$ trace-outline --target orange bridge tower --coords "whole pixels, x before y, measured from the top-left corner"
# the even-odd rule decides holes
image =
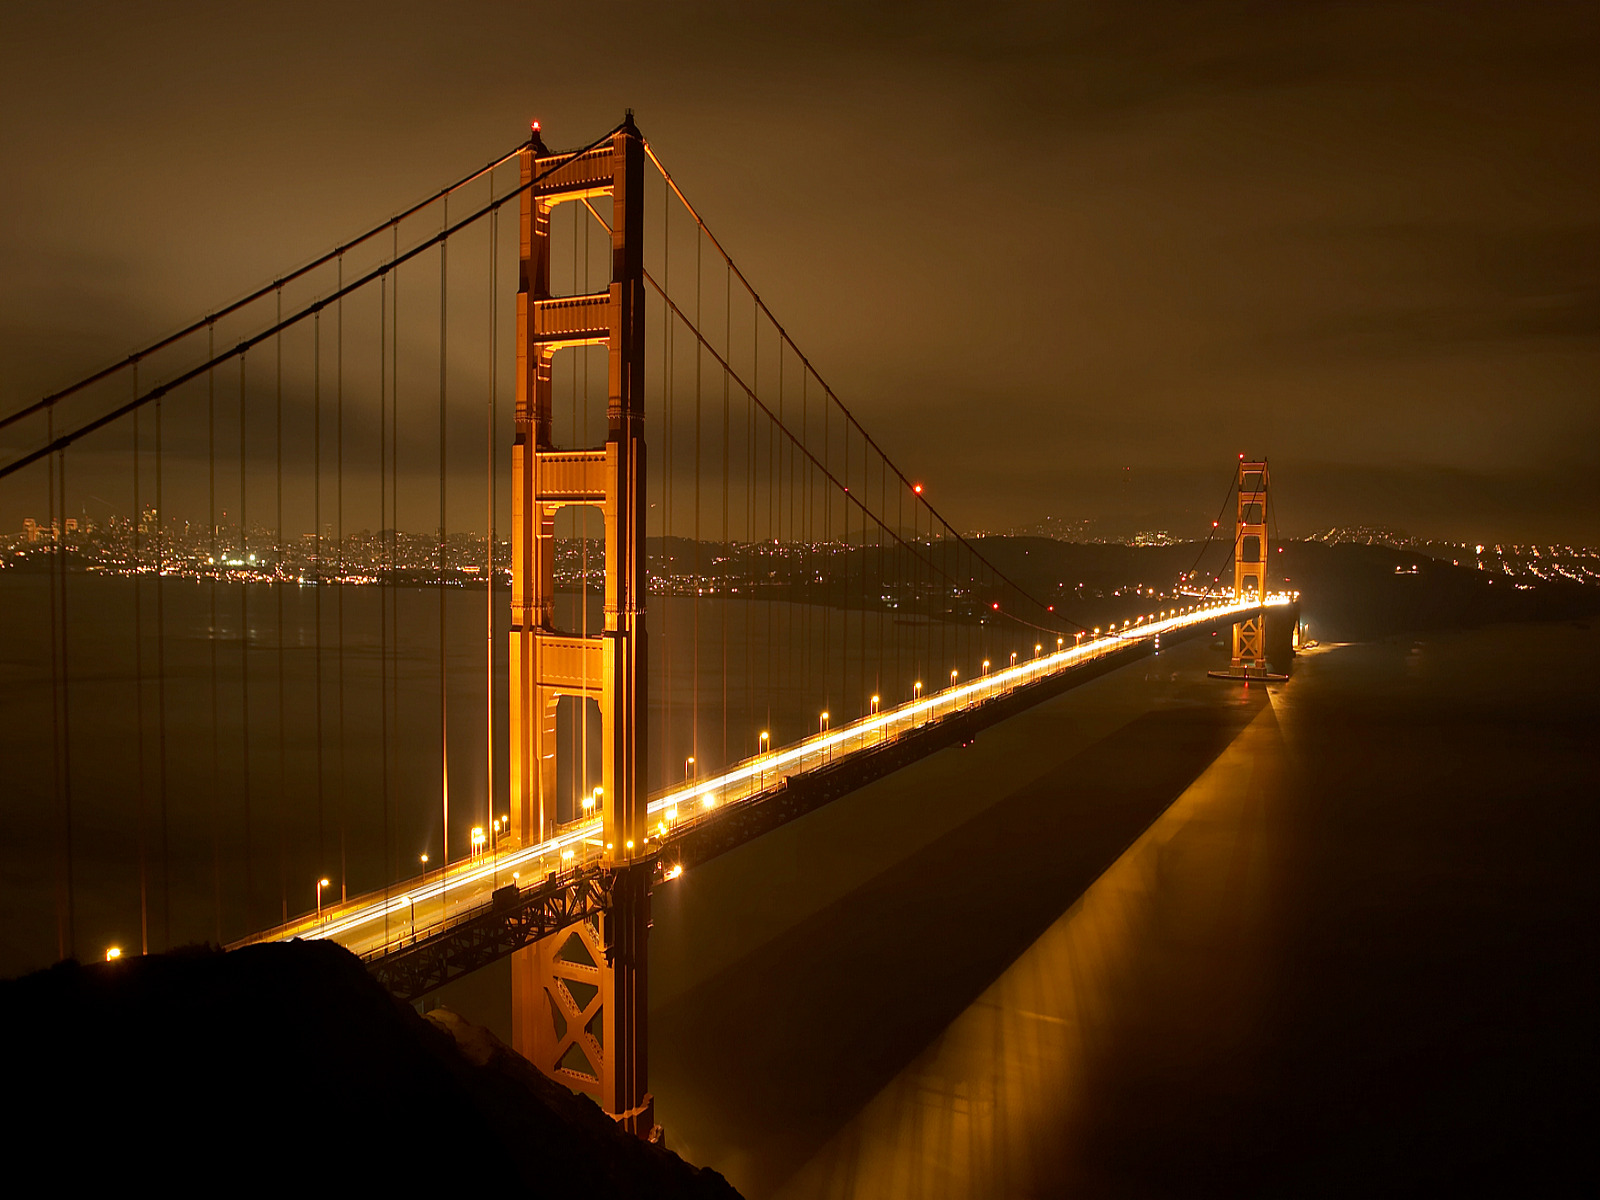
[[[602,823],[604,914],[529,946],[512,956],[515,1048],[546,1073],[590,1094],[625,1127],[645,1137],[654,1131],[653,1101],[647,1090],[647,946],[653,861],[643,856],[647,815],[647,731],[644,389],[643,141],[630,116],[607,143],[582,153],[551,154],[536,136],[522,154],[515,430],[512,470],[512,607],[510,641],[510,816],[514,838],[527,845],[557,832],[557,710],[563,697],[600,713],[603,787],[593,800]],[[576,505],[598,509],[604,521],[604,623],[599,637],[561,630],[554,619],[555,516],[559,508]],[[560,204],[608,196],[612,203],[612,272],[606,291],[561,297],[550,294],[551,212]],[[608,348],[607,438],[602,446],[557,446],[554,441],[551,364],[559,351],[597,344]]]

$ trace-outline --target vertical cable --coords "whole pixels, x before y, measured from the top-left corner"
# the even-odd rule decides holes
[[[346,810],[348,781],[346,744],[344,647],[345,639],[344,607],[347,585],[343,515],[343,393],[342,385],[343,303],[343,254],[338,257],[338,285],[336,349],[336,527],[338,558],[338,590],[336,604],[337,705],[338,713],[339,765],[338,810],[339,828],[340,902],[348,899],[348,880]]]
[[[498,351],[497,282],[499,209],[490,215],[488,235],[489,384],[486,420],[486,521],[487,533],[486,556],[486,678],[485,701],[486,797],[486,828],[492,828],[495,804],[494,697],[495,622],[494,613],[496,442],[496,407],[498,387]],[[494,177],[491,171],[488,182],[490,202],[494,200]]]
[[[395,864],[391,846],[391,817],[389,765],[390,721],[388,701],[389,651],[390,632],[388,595],[393,586],[391,541],[385,537],[389,498],[388,447],[388,277],[386,273],[380,279],[379,342],[379,544],[376,556],[382,572],[382,581],[378,597],[380,624],[379,666],[380,750],[379,782],[383,848],[383,877],[386,899],[395,873]],[[388,939],[387,904],[385,904],[385,943]],[[388,563],[384,562],[385,550],[389,550]]]
[[[394,271],[389,315],[390,395],[389,479],[390,483],[390,546],[389,550],[390,660],[389,680],[392,736],[389,745],[389,776],[394,817],[397,821],[401,815],[400,803],[402,784],[400,769],[400,747],[402,743],[399,703],[400,688],[399,613],[400,592],[396,574],[400,566],[398,442],[399,364],[400,332],[398,314],[399,272],[398,265]],[[394,233],[394,257],[398,259],[398,227]]]
[[[744,567],[743,578],[752,584],[756,577],[757,560],[754,553],[756,541],[755,527],[756,507],[755,478],[755,404],[753,399],[746,398],[746,429],[744,442],[746,474],[745,487],[746,514]],[[753,624],[750,618],[750,606],[755,602],[753,596],[747,596],[745,605],[740,609],[744,616],[746,703],[744,714],[747,721],[754,716],[754,663],[751,633]],[[759,388],[759,310],[753,310],[752,340],[753,376]]]
[[[673,573],[671,541],[672,526],[670,477],[674,466],[673,450],[674,400],[675,392],[673,346],[676,318],[669,304],[663,303],[664,334],[663,339],[663,468],[661,472],[662,540],[661,572],[670,578]],[[661,648],[662,668],[662,739],[665,762],[670,762],[672,751],[673,676],[672,669],[672,646],[675,639],[669,626],[657,641]],[[663,294],[670,297],[670,188],[663,188]],[[663,620],[670,611],[670,593],[662,597]]]
[[[288,802],[284,652],[283,497],[283,474],[282,332],[274,336],[275,357],[276,469],[276,521],[274,535],[274,557],[272,581],[276,604],[277,726],[278,765],[278,846],[280,893],[280,921],[287,922],[287,808]],[[277,316],[280,324],[282,319],[282,286],[276,289]]]
[[[449,784],[447,686],[447,633],[445,581],[446,552],[447,352],[447,239],[440,241],[439,411],[438,448],[438,535],[436,593],[438,602],[439,640],[439,693],[440,717],[442,857],[444,866],[449,866]],[[442,207],[444,229],[448,229],[448,195]]]
[[[700,653],[701,537],[702,399],[702,378],[703,346],[697,335],[695,346],[694,494],[692,562],[693,568],[693,653],[692,712],[690,755],[699,757],[698,729],[700,712]],[[696,295],[694,328],[698,336],[701,327],[702,273],[702,234],[696,229]]]
[[[52,713],[52,770],[55,807],[56,907],[58,958],[64,960],[75,955],[75,897],[71,802],[70,688],[68,659],[66,470],[64,450],[47,459],[47,521],[53,535],[49,567],[50,581]],[[47,443],[54,440],[54,409],[46,408]]]
[[[239,355],[239,476],[240,498],[239,521],[239,555],[242,566],[240,593],[241,736],[242,812],[244,851],[245,900],[244,911],[246,928],[253,928],[254,877],[251,811],[251,726],[249,710],[249,648],[251,633],[248,621],[248,595],[253,573],[248,552],[247,497],[247,386],[246,353]]]
[[[136,727],[137,821],[136,837],[139,863],[140,892],[141,954],[149,955],[149,892],[147,834],[147,802],[145,761],[142,596],[144,514],[140,502],[140,412],[136,407],[133,415],[134,607],[135,680],[136,684],[135,723]],[[138,395],[138,367],[136,363],[132,369],[134,396]]]
[[[581,798],[588,783],[587,772],[587,658],[585,654],[581,670],[585,694],[569,710],[574,714],[569,722],[572,769],[570,784],[572,811],[575,817],[581,810]],[[578,613],[575,627],[580,638],[589,638],[587,596],[587,513],[580,509],[573,514],[579,553]],[[584,412],[587,413],[587,348],[575,348],[580,358],[567,357],[571,364],[570,415],[572,449],[586,447],[587,423],[579,424],[579,362],[581,358],[584,390]],[[580,282],[579,265],[580,239],[587,245],[586,227],[580,205],[572,205],[572,295],[587,293],[587,272]]]
[[[58,508],[61,520],[61,536],[59,546],[60,578],[61,750],[61,781],[66,893],[66,947],[68,956],[75,954],[75,914],[76,908],[72,773],[71,714],[70,622],[68,603],[67,516],[65,448],[58,455],[57,481],[60,491]]]
[[[729,447],[730,429],[729,421],[730,388],[729,371],[726,367],[723,374],[722,483],[722,553],[724,564],[728,563],[730,554],[729,507],[730,479]],[[722,754],[719,766],[728,762],[727,679],[727,623],[729,612],[729,599],[725,585],[719,607],[719,625],[721,634],[722,686]],[[725,268],[725,337],[724,356],[727,363],[732,363],[731,328],[731,265]],[[728,577],[725,565],[722,575],[725,583]]]
[[[157,739],[159,806],[161,825],[161,857],[163,944],[168,949],[172,947],[171,927],[169,808],[167,762],[164,597],[165,553],[163,477],[164,473],[162,400],[158,398],[155,403],[156,451],[156,500],[155,537],[157,557],[156,588],[157,660]]]
[[[210,676],[209,696],[211,713],[211,792],[213,923],[213,936],[218,947],[222,944],[222,907],[220,847],[221,837],[221,799],[220,709],[218,667],[219,618],[218,614],[217,583],[221,567],[216,506],[216,456],[215,369],[207,369],[208,455],[208,528],[210,567],[208,584],[209,622],[208,644]],[[208,324],[208,360],[215,357],[215,322]]]
[[[323,695],[323,639],[322,594],[323,590],[321,501],[321,451],[320,324],[321,310],[313,315],[313,537],[312,542],[314,601],[314,684],[316,800],[316,874],[319,879],[325,866],[325,793]]]
[[[590,793],[591,781],[589,774],[589,702],[585,695],[578,703],[580,748],[575,775],[579,783],[574,812],[581,811],[581,797]],[[588,515],[585,511],[580,533],[580,601],[583,614],[580,629],[584,638],[593,637],[588,622]],[[589,446],[589,354],[587,348],[580,348],[583,373],[582,388],[583,397],[581,433],[578,439],[578,445]],[[590,288],[589,226],[581,220],[582,212],[574,206],[575,226],[583,228],[583,276],[582,293],[587,294]],[[589,659],[586,654],[582,659],[586,694],[588,687],[587,667]],[[577,266],[575,241],[574,273],[576,277]],[[574,416],[577,425],[576,410]]]
[[[64,831],[64,798],[62,784],[64,762],[61,723],[62,674],[60,660],[59,612],[57,588],[64,537],[64,516],[58,521],[56,509],[56,456],[48,456],[46,462],[47,528],[51,530],[52,541],[49,566],[50,651],[52,734],[52,795],[55,826],[52,840],[55,859],[55,909],[57,929],[57,959],[64,960],[68,957],[66,863]],[[46,408],[47,445],[54,440],[54,405]]]

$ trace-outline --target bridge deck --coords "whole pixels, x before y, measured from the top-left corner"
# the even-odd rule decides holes
[[[652,831],[645,850],[665,879],[743,842],[1054,694],[1149,650],[1162,636],[1184,633],[1291,601],[1280,595],[1263,605],[1222,603],[1139,625],[1004,668],[740,762],[718,776],[664,791],[649,801]],[[332,938],[363,957],[398,993],[414,997],[603,908],[601,824],[597,818],[573,823],[539,845],[496,849],[380,891],[338,904],[238,943],[310,938]]]

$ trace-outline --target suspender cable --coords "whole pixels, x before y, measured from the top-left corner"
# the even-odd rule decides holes
[[[321,314],[317,313],[313,321],[313,561],[312,565],[314,616],[314,695],[315,735],[316,871],[319,878],[326,862],[325,827],[323,699],[323,640],[322,595],[324,583],[322,560],[320,489],[321,485],[321,451],[320,332]]]
[[[697,231],[696,239],[695,312],[694,330],[696,334],[694,436],[694,495],[692,561],[693,617],[693,651],[692,710],[690,756],[697,756],[700,749],[698,734],[700,711],[700,653],[701,535],[702,400],[702,379],[703,347],[700,332],[702,304],[702,239]]]
[[[403,741],[400,722],[399,699],[399,608],[400,590],[397,577],[399,566],[399,476],[398,471],[399,337],[398,305],[400,276],[396,267],[391,283],[389,322],[390,387],[389,476],[390,495],[389,582],[387,593],[390,607],[389,678],[392,736],[389,743],[389,769],[390,803],[395,807],[394,818],[398,821],[401,815],[400,802],[402,783],[399,768],[399,748]],[[396,251],[398,233],[394,233]]]
[[[136,835],[139,862],[140,896],[141,953],[149,955],[149,898],[148,853],[146,837],[147,809],[144,721],[143,630],[142,618],[144,514],[140,502],[140,456],[141,452],[139,422],[136,411],[133,423],[133,499],[134,597],[135,703],[137,798]],[[133,368],[134,390],[137,395],[138,367]]]
[[[488,370],[489,382],[486,418],[486,588],[485,611],[486,630],[485,745],[486,767],[486,828],[492,827],[496,799],[495,784],[494,704],[495,624],[494,616],[496,460],[497,456],[496,407],[498,388],[498,233],[499,218],[497,213],[490,219],[488,229]],[[494,178],[491,173],[488,182],[490,200],[494,193]]]
[[[288,801],[284,653],[283,524],[283,478],[282,331],[274,337],[275,361],[275,453],[276,457],[274,555],[272,579],[276,610],[277,730],[278,764],[278,845],[280,896],[280,920],[287,923],[287,805]],[[277,293],[278,319],[281,324],[282,291],[280,286]]]
[[[337,708],[338,713],[339,763],[338,809],[339,831],[340,896],[342,902],[348,898],[348,880],[346,812],[348,782],[345,717],[345,673],[344,666],[346,573],[343,492],[343,295],[337,300],[336,367],[336,525],[338,560],[338,587],[336,603]],[[343,255],[338,259],[338,278],[341,292],[343,277]]]
[[[591,793],[592,782],[589,775],[589,703],[585,695],[578,703],[580,748],[577,758],[578,768],[575,773],[578,783],[575,811],[581,811],[581,796]],[[588,589],[588,513],[583,513],[584,521],[580,528],[580,602],[582,613],[580,628],[585,638],[596,636],[589,626]],[[589,354],[587,348],[582,348],[582,424],[578,425],[576,411],[574,423],[579,430],[577,445],[589,446]],[[590,292],[590,261],[588,227],[581,219],[582,214],[574,207],[573,212],[575,229],[583,228],[583,273],[582,294]],[[584,690],[588,690],[588,658],[586,654],[582,659]],[[575,238],[575,276],[577,271],[576,251],[577,243]]]
[[[243,568],[243,579],[240,586],[241,743],[242,807],[245,894],[244,911],[246,928],[253,928],[254,880],[251,809],[251,727],[249,707],[249,649],[251,634],[248,618],[248,594],[255,572],[252,568],[248,551],[247,498],[247,354],[239,354],[239,555]]]
[[[729,436],[730,397],[728,373],[724,370],[723,377],[722,480],[722,514],[721,555],[725,566],[719,574],[724,581],[728,578],[727,563],[731,551],[729,521],[730,483]],[[718,606],[721,637],[722,683],[722,752],[719,765],[728,763],[727,676],[727,623],[729,612],[729,603],[726,586],[723,587],[723,597]],[[732,360],[731,331],[731,273],[725,288],[725,347],[728,358]]]
[[[440,739],[441,761],[441,822],[444,866],[449,866],[449,789],[446,596],[445,592],[447,491],[446,485],[447,421],[447,239],[439,242],[440,290],[438,472],[438,530],[436,592],[438,604]],[[444,201],[444,226],[448,228],[448,197]]]
[[[46,464],[47,526],[52,532],[49,584],[51,703],[52,752],[51,767],[53,832],[52,845],[55,861],[54,899],[57,931],[57,959],[67,959],[66,881],[62,778],[64,766],[60,703],[61,681],[58,596],[57,591],[64,519],[58,525],[56,510],[56,459],[53,455]],[[47,429],[53,426],[54,413],[50,410],[46,416]]]
[[[155,537],[157,560],[155,587],[156,596],[157,748],[159,807],[161,826],[161,875],[163,948],[169,949],[173,946],[171,928],[171,874],[167,756],[164,588],[165,562],[164,458],[163,447],[163,404],[158,400],[155,405],[156,497]]]
[[[673,471],[674,362],[673,355],[674,313],[663,304],[663,464],[661,472],[661,546],[660,573],[670,579],[672,573],[671,531],[672,492],[670,481]],[[670,629],[658,640],[662,664],[662,742],[664,747],[672,747],[673,680],[672,665],[672,645],[674,640]],[[663,226],[662,230],[664,287],[670,280],[670,193],[663,189]],[[664,615],[671,611],[664,599],[662,606]]]
[[[74,953],[74,940],[72,912],[73,890],[71,880],[71,817],[66,780],[70,765],[70,749],[65,728],[65,623],[65,519],[64,482],[61,486],[62,503],[57,507],[57,474],[65,472],[64,453],[48,460],[46,475],[47,521],[53,537],[49,567],[49,605],[51,624],[52,776],[55,828],[52,840],[55,853],[55,903],[59,960],[65,960]],[[53,412],[47,414],[47,427],[53,426]]]
[[[393,586],[391,552],[388,570],[383,570],[378,602],[380,611],[379,682],[380,736],[379,794],[383,843],[382,875],[386,899],[395,873],[391,842],[391,816],[389,772],[389,745],[390,741],[388,695],[389,653],[389,593]],[[388,516],[388,280],[386,275],[380,280],[379,343],[379,519],[377,561],[382,565],[389,542],[385,535]],[[385,904],[385,939],[387,943],[389,922]]]
[[[76,909],[72,769],[71,714],[70,621],[68,595],[67,492],[65,450],[57,455],[57,481],[60,491],[58,509],[61,521],[59,556],[61,577],[60,584],[61,762],[61,787],[66,896],[66,948],[69,955],[75,954],[75,915]]]
[[[211,714],[211,792],[213,923],[213,936],[218,945],[222,945],[221,854],[221,773],[218,647],[220,637],[217,592],[218,577],[222,569],[222,557],[219,546],[216,501],[216,454],[215,377],[214,369],[207,372],[208,462],[208,537],[211,563],[208,583],[209,629],[208,645],[210,674],[209,695]],[[215,330],[208,327],[208,357],[214,357]]]

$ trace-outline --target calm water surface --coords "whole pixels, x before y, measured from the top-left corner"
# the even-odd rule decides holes
[[[652,1080],[669,1133],[691,1158],[716,1165],[751,1197],[861,1197],[1429,1194],[1466,1185],[1561,1195],[1595,1174],[1583,1146],[1594,1069],[1595,841],[1600,774],[1600,636],[1569,626],[1503,628],[1321,649],[1303,657],[1291,683],[1245,694],[1203,680],[1210,652],[1192,644],[1098,681],[684,878],[681,892],[657,897]]]
[[[1436,1193],[1468,1183],[1543,1195],[1569,1192],[1594,1075],[1596,798],[1600,795],[1600,633],[1571,625],[1497,628],[1318,649],[1302,658],[1290,683],[1245,691],[1205,679],[1218,652],[1191,642],[1092,682],[702,867],[656,892],[651,955],[651,1083],[671,1144],[756,1198]],[[211,756],[210,596],[193,583],[167,588],[168,847],[148,828],[154,945],[170,895],[174,941],[210,936],[217,917],[211,863],[221,862],[223,932],[275,914],[335,858],[340,821],[354,830],[350,877],[381,883],[385,837],[394,871],[437,840],[438,596],[423,588],[400,594],[400,634],[385,666],[377,588],[346,592],[345,738],[324,744],[318,809],[315,680],[323,679],[324,724],[336,712],[338,669],[316,653],[316,589],[226,589],[218,610],[218,759]],[[80,939],[137,946],[138,882],[130,815],[140,741],[130,586],[124,581],[74,581],[73,739],[85,756],[75,780]],[[702,605],[696,724],[693,605],[653,607],[653,732],[663,775],[694,745],[712,760],[758,726],[808,728],[818,703],[809,689],[762,686],[829,640],[821,611],[731,617],[730,686],[724,711],[720,613]],[[5,974],[54,957],[48,643],[23,634],[42,615],[43,580],[8,579],[0,591],[9,626],[0,650]],[[482,804],[483,595],[457,591],[447,598],[453,787]],[[508,1028],[508,979],[491,969],[445,998],[470,1016]],[[896,682],[863,668],[866,636],[826,686],[834,709]],[[396,669],[404,690],[387,735],[395,793],[384,834],[382,680]],[[909,678],[956,652],[903,628],[899,670]],[[146,803],[156,803],[151,654],[145,639]],[[323,594],[325,647],[333,636],[332,588]],[[248,659],[251,736],[242,723]],[[158,854],[174,865],[164,892]]]

